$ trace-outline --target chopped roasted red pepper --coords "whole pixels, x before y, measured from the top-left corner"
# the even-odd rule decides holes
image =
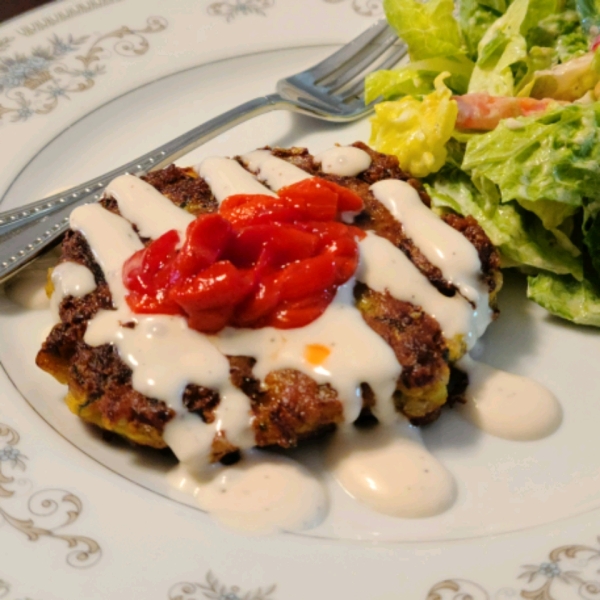
[[[362,231],[339,221],[343,213],[358,213],[362,208],[362,200],[350,190],[318,178],[311,178],[280,190],[277,197],[264,195],[234,195],[225,200],[216,214],[201,215],[189,225],[182,246],[177,231],[169,231],[129,259],[123,268],[123,282],[130,292],[126,300],[135,313],[185,314],[191,328],[207,333],[214,333],[226,326],[295,328],[306,325],[320,316],[332,300],[338,287],[350,279],[357,268],[359,256],[357,241],[365,235]]]

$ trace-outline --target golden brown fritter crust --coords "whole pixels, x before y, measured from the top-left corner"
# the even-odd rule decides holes
[[[150,173],[142,178],[171,200],[176,205],[195,215],[216,212],[218,208],[218,204],[208,185],[203,179],[199,178],[196,172],[190,168],[179,168],[173,164],[162,170]]]
[[[75,261],[89,268],[96,279],[97,289],[83,298],[65,297],[60,306],[61,322],[54,327],[38,354],[37,364],[70,387],[67,402],[71,410],[86,420],[142,444],[160,448],[166,446],[162,436],[166,423],[174,417],[174,411],[161,401],[143,396],[131,388],[131,372],[111,346],[89,347],[83,340],[87,323],[99,309],[112,309],[110,291],[84,237],[72,231],[65,236],[61,260]],[[394,400],[398,410],[419,425],[436,419],[448,396],[456,402],[465,388],[454,384],[448,359],[449,350],[436,321],[416,306],[373,291],[363,285],[357,285],[355,292],[357,305],[366,323],[392,347],[402,368]],[[320,385],[303,373],[289,369],[270,373],[261,383],[253,374],[254,359],[250,357],[229,357],[232,382],[249,396],[257,445],[291,447],[303,439],[329,430],[344,421],[343,406],[335,391],[329,385]],[[272,149],[273,153],[312,174],[321,176],[352,189],[364,199],[365,209],[358,219],[358,225],[386,238],[399,247],[440,291],[448,295],[456,293],[452,285],[445,281],[439,269],[431,265],[402,230],[402,226],[373,196],[368,187],[373,183],[389,177],[404,179],[416,188],[426,205],[430,202],[421,185],[401,171],[395,158],[378,153],[357,142],[373,159],[371,166],[356,178],[324,175],[310,153],[304,148]],[[172,165],[143,178],[179,206],[195,215],[217,211],[217,203],[207,184],[191,169],[182,169]],[[498,254],[474,219],[445,214],[444,220],[470,240],[478,250],[485,278],[492,293],[500,286]],[[218,392],[190,384],[184,392],[183,405],[206,423],[213,423],[219,400]],[[213,458],[217,460],[236,450],[224,433],[217,436],[213,443]],[[375,400],[372,390],[363,384],[363,413],[368,415]],[[101,201],[105,208],[118,213],[116,202],[110,198]]]
[[[398,410],[411,419],[419,419],[438,409],[446,400],[450,370],[447,361],[448,350],[439,325],[435,320],[413,304],[395,299],[388,293],[383,294],[376,292],[359,283],[354,289],[358,307],[366,323],[387,342],[393,350],[402,369],[395,397],[395,403]]]

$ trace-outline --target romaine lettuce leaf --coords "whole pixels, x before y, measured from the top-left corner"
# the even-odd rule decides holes
[[[459,4],[459,23],[466,45],[469,58],[476,59],[478,45],[488,28],[506,11],[508,4],[505,0],[462,0]]]
[[[552,98],[571,102],[579,99],[587,92],[593,89],[600,79],[600,57],[598,51],[586,53],[565,63],[560,64],[548,69],[539,70],[533,74],[531,83],[528,87],[530,96],[537,98]]]
[[[459,26],[454,16],[454,0],[428,0],[424,2],[417,0],[384,0],[383,5],[387,20],[396,31],[400,37],[408,46],[410,58],[414,61],[436,57],[447,57],[464,54],[464,48]]]
[[[423,177],[440,169],[445,163],[447,156],[445,145],[453,133],[458,111],[457,103],[452,98],[452,93],[444,84],[445,73],[435,79],[435,91],[425,96],[422,101],[410,95],[396,101],[382,102],[375,106],[375,115],[371,120],[372,125],[370,143],[378,151],[397,156],[402,169],[417,177]]]
[[[482,179],[475,185],[468,175],[458,169],[444,168],[441,172],[429,178],[426,188],[432,199],[432,206],[439,208],[448,208],[460,214],[473,216],[477,220],[488,236],[501,253],[503,260],[503,266],[525,266],[549,271],[560,274],[571,274],[580,280],[583,275],[582,260],[559,245],[552,233],[546,230],[534,214],[528,213],[514,202],[502,203],[496,186],[488,180]]]
[[[563,62],[585,54],[589,49],[589,38],[582,29],[579,14],[574,10],[566,10],[552,14],[541,21],[530,30],[526,36],[528,47],[545,47],[555,51],[557,62]]]
[[[440,73],[445,72],[449,74],[445,83],[455,94],[462,94],[466,92],[473,67],[473,63],[462,55],[448,58],[434,58],[413,62],[406,66],[395,70],[380,70],[368,75],[365,82],[365,102],[369,103],[381,96],[385,100],[394,99],[407,95],[424,95],[430,93],[434,90],[434,80]]]
[[[546,273],[541,273],[533,277],[528,277],[528,285],[527,296],[553,314],[578,324],[596,326],[600,326],[600,290],[593,283],[586,279],[580,282],[569,276],[562,276]]]
[[[471,138],[467,145],[462,168],[475,177],[486,177],[499,186],[503,203],[512,200],[535,202],[547,200],[563,203],[577,207],[582,205],[584,197],[595,197],[600,189],[600,103],[586,106],[574,104],[560,107],[539,117],[529,117],[503,122],[494,130]]]
[[[478,47],[478,57],[469,86],[469,92],[487,92],[493,95],[512,96],[519,81],[515,81],[514,73],[519,63],[526,63],[528,58],[528,49],[527,42],[525,37],[531,28],[547,17],[556,12],[557,6],[557,0],[514,0],[503,15],[491,24],[483,36]],[[528,71],[526,67],[520,69],[523,74]]]

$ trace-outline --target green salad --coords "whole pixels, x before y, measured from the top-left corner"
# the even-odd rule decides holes
[[[410,61],[396,70],[376,72],[366,79],[366,102],[381,98],[372,121],[371,144],[380,151],[397,155],[402,169],[423,180],[436,211],[451,211],[475,217],[502,254],[503,266],[520,268],[528,274],[528,296],[552,313],[579,324],[600,326],[600,48],[600,7],[590,0],[462,0],[457,10],[453,0],[383,0],[387,19],[408,46]]]

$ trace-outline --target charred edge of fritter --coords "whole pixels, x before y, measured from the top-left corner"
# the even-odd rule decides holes
[[[158,448],[167,447],[162,438],[165,426],[176,414],[163,401],[148,397],[134,390],[132,386],[132,371],[120,358],[115,347],[109,344],[91,348],[82,341],[85,324],[79,326],[60,324],[53,331],[38,354],[37,362],[40,367],[47,371],[69,387],[69,393],[66,400],[70,410],[85,420],[136,442]],[[219,395],[214,391],[200,386],[189,384],[184,391],[183,402],[187,409],[208,424],[215,420],[214,412],[219,403]]]
[[[86,239],[81,233],[73,230],[68,230],[63,239],[61,249],[61,255],[59,262],[71,261],[84,266],[92,272],[97,286],[101,286],[106,284],[106,280],[101,268],[96,262]]]
[[[119,434],[133,441],[161,449],[166,446],[162,436],[166,423],[174,417],[175,413],[162,401],[147,397],[133,389],[131,383],[132,371],[121,360],[115,347],[109,344],[96,347],[89,347],[83,342],[78,342],[70,362],[68,376],[69,393],[67,397],[67,403],[71,411],[87,421]]]
[[[468,216],[464,217],[453,213],[447,213],[441,216],[445,222],[466,237],[476,249],[482,266],[482,273],[490,295],[490,304],[494,311],[494,319],[498,314],[497,299],[498,293],[502,287],[503,277],[500,268],[500,256],[498,251],[482,228],[473,216]]]
[[[421,418],[437,411],[446,401],[450,372],[448,364],[448,349],[439,325],[436,320],[415,305],[395,299],[388,293],[375,292],[362,284],[357,284],[355,291],[357,306],[368,326],[384,339],[394,352],[402,369],[394,399],[397,410],[410,419]]]
[[[218,203],[206,181],[198,176],[192,168],[180,168],[170,164],[166,169],[150,173],[142,178],[179,207],[184,209],[194,215],[217,212],[218,208]]]
[[[451,368],[450,379],[448,386],[448,399],[447,403],[449,407],[453,407],[457,404],[465,404],[466,402],[465,393],[469,384],[469,378],[467,373],[454,366]]]

